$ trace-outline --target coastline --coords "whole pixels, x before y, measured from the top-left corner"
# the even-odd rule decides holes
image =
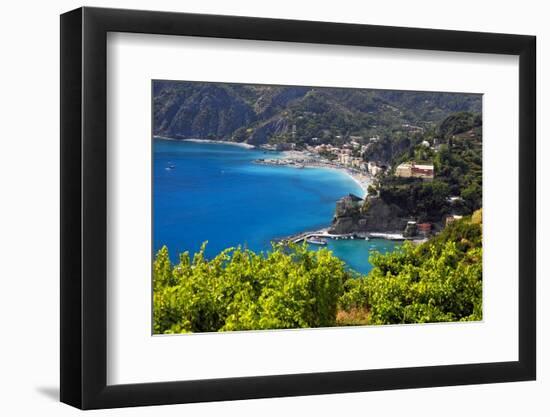
[[[361,198],[365,198],[368,193],[368,187],[370,184],[370,177],[366,174],[355,172],[350,169],[345,167],[319,161],[308,159],[309,158],[307,154],[301,151],[282,151],[283,158],[282,158],[280,163],[271,163],[268,161],[256,161],[256,163],[268,165],[278,165],[299,168],[316,168],[329,169],[337,171],[344,174],[354,181],[358,185],[362,192]]]
[[[153,135],[153,138],[158,139],[175,141],[190,142],[198,143],[221,144],[235,146],[248,149],[253,149],[257,147],[246,143],[238,142],[233,142],[220,140],[202,139],[196,139],[192,138],[186,139],[180,139],[157,135]]]
[[[359,195],[359,197],[364,198],[366,197],[368,193],[369,179],[366,175],[354,173],[345,168],[333,167],[323,167],[327,169],[332,169],[341,172],[346,175],[350,178],[360,187],[362,191],[362,195]]]
[[[236,158],[239,164],[260,164],[264,161],[275,166],[297,168],[280,178],[302,177],[306,180],[324,177],[325,181],[317,182],[319,189],[326,188],[329,182],[339,191],[322,190],[330,194],[332,198],[321,201],[322,207],[330,206],[326,215],[316,216],[306,213],[302,216],[290,215],[283,215],[284,210],[275,212],[271,209],[266,212],[275,217],[276,223],[265,231],[248,230],[244,227],[236,231],[234,225],[243,221],[242,210],[235,210],[235,214],[227,224],[222,225],[221,233],[217,224],[215,231],[205,233],[204,230],[210,230],[209,216],[205,214],[203,221],[197,221],[195,225],[185,224],[185,234],[194,238],[165,235],[173,229],[172,215],[177,216],[181,206],[186,207],[187,202],[177,203],[177,207],[171,204],[165,205],[163,213],[155,228],[155,233],[161,233],[157,241],[175,248],[176,253],[191,249],[195,243],[205,239],[192,236],[203,236],[214,233],[224,236],[219,242],[209,243],[209,256],[214,256],[226,247],[244,242],[258,252],[264,249],[265,242],[276,242],[292,238],[297,239],[303,234],[302,239],[319,234],[319,239],[327,239],[330,250],[336,251],[339,257],[351,268],[362,273],[369,270],[368,255],[370,248],[385,247],[386,243],[367,242],[371,239],[398,242],[405,239],[396,233],[392,235],[380,234],[354,233],[338,235],[329,232],[335,202],[349,193],[353,193],[362,198],[367,191],[371,178],[364,172],[344,166],[336,161],[331,162],[320,158],[317,154],[305,151],[282,151],[264,152],[261,146],[250,152],[243,150],[250,147],[241,145],[242,152],[231,152],[227,150],[226,158]],[[181,139],[154,136],[168,142],[157,142],[159,161],[159,173],[162,178],[167,175],[171,178],[187,178],[186,169],[195,173],[193,162],[180,155],[188,149],[192,157],[199,160],[204,156],[194,152],[195,147],[200,150],[200,146],[192,146],[180,145],[182,152],[176,152],[174,156],[165,151],[173,148],[178,149],[178,142],[212,143],[223,144],[227,142],[196,139]],[[235,180],[226,175],[212,179],[218,184],[229,182],[233,184]],[[241,203],[239,198],[239,204],[243,204],[245,214],[251,207],[264,206],[260,199],[258,204]],[[316,168],[321,170],[315,175],[311,169],[300,174],[299,168]],[[284,202],[286,197],[295,200],[294,193],[280,196],[277,200]],[[291,202],[292,207],[296,207],[291,213],[298,213],[304,207]],[[226,159],[212,156],[215,165]],[[206,154],[217,153],[215,146],[211,146]],[[276,222],[279,214],[285,218],[284,223]],[[180,170],[179,157],[187,163]],[[165,173],[167,164],[173,164],[174,168]],[[308,231],[299,233],[295,236],[291,234],[301,230]],[[221,186],[222,192],[232,188]],[[222,242],[232,240],[238,242],[226,244]],[[290,229],[287,224],[297,225]],[[353,187],[348,178],[357,185]],[[219,169],[214,166],[214,171],[219,173]],[[220,198],[218,192],[214,198]],[[170,197],[170,203],[176,201]],[[249,197],[254,200],[253,194]],[[352,244],[353,239],[358,241]],[[162,212],[157,209],[157,214]],[[219,151],[223,153],[221,146]],[[329,169],[334,171],[323,171]]]
[[[383,240],[404,242],[409,241],[415,244],[424,243],[428,238],[412,237],[405,237],[402,233],[398,232],[357,232],[341,234],[329,233],[329,226],[318,230],[301,232],[282,238],[276,239],[276,241],[290,241],[294,243],[300,243],[313,237],[316,238],[320,238],[338,240],[374,240],[378,239]]]
[[[341,172],[346,175],[356,183],[362,192],[361,198],[365,198],[368,193],[368,187],[370,183],[370,179],[368,175],[352,172],[350,169],[320,162],[306,162],[300,167],[305,168],[319,168],[330,169]],[[202,139],[191,138],[185,139],[181,139],[158,135],[153,135],[153,138],[157,139],[173,141],[179,141],[197,143],[219,144],[235,146],[247,149],[255,149],[256,146],[240,142],[232,142],[220,140]],[[304,153],[300,151],[280,151],[280,153],[283,157],[283,159],[294,160],[303,160],[304,156]],[[293,165],[285,165],[291,167]]]
[[[364,198],[367,196],[370,177],[368,175],[360,173],[356,173],[345,167],[336,166],[332,164],[323,163],[319,161],[320,162],[305,162],[299,167],[304,168],[318,168],[334,170],[344,174],[354,181],[362,191],[362,193],[359,197]],[[235,146],[247,149],[255,149],[256,146],[241,142],[232,142],[220,140],[202,139],[188,138],[190,139],[179,139],[165,136],[153,135],[153,138],[157,139],[173,141],[179,141],[197,143],[219,144]],[[294,161],[301,160],[307,155],[300,151],[279,151],[285,160],[286,159]],[[291,167],[293,166],[289,164],[280,164]]]

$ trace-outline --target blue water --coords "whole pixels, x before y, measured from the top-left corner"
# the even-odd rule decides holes
[[[186,251],[193,253],[199,250],[202,242],[208,241],[206,257],[213,257],[225,248],[241,245],[256,251],[269,249],[271,240],[303,231],[318,229],[329,225],[338,199],[349,193],[363,194],[360,187],[345,174],[329,169],[302,169],[254,164],[253,160],[260,158],[274,158],[280,154],[254,149],[247,149],[232,145],[154,139],[153,184],[154,252],[164,245],[168,246],[172,260],[176,261],[179,253]],[[331,241],[328,246],[332,250],[352,268],[364,273],[371,269],[368,259],[369,250],[375,242],[387,241]]]
[[[355,239],[353,240],[329,240],[325,247],[332,251],[337,257],[346,262],[349,268],[359,273],[366,274],[373,268],[369,261],[369,255],[375,252],[385,253],[390,252],[402,244],[399,242],[383,239],[372,239],[369,241]],[[316,250],[320,246],[313,245],[309,245],[311,249]]]

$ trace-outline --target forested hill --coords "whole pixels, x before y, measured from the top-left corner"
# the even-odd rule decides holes
[[[292,142],[301,145],[310,143],[313,138],[319,142],[345,141],[351,136],[369,137],[375,135],[383,136],[405,129],[431,129],[451,114],[464,111],[479,113],[481,109],[481,95],[472,94],[412,92],[360,89],[296,87],[172,81],[153,81],[154,133],[177,138],[199,138],[246,142],[254,144]]]

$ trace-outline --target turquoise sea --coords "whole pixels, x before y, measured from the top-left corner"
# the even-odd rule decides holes
[[[254,164],[254,159],[278,157],[278,153],[223,144],[174,141],[154,138],[153,179],[153,248],[155,252],[164,245],[168,247],[173,261],[177,261],[179,253],[186,251],[193,253],[198,251],[202,242],[208,241],[206,255],[211,258],[225,248],[241,245],[256,251],[269,249],[271,240],[303,231],[320,229],[330,224],[337,200],[349,193],[362,194],[360,187],[345,174],[332,169],[278,167]],[[366,273],[372,268],[367,259],[371,250],[388,251],[395,247],[395,242],[377,239],[368,241],[362,240],[349,240],[329,241],[327,247],[356,271]]]

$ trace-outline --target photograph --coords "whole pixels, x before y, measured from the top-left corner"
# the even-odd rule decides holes
[[[483,321],[482,226],[482,94],[463,92],[440,92],[163,80],[151,80],[152,131],[152,334],[166,334],[456,322]]]

